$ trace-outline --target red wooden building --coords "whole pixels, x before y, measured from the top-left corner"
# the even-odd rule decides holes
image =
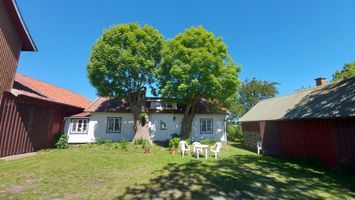
[[[63,131],[64,121],[64,117],[82,112],[91,103],[88,99],[80,95],[44,82],[17,74],[11,92],[5,92],[0,107],[0,157],[35,151],[52,146],[56,134]]]
[[[340,82],[328,85],[325,84],[325,79],[317,79],[317,87],[282,96],[272,98],[261,101],[240,119],[242,126],[246,146],[254,149],[256,145],[256,141],[262,141],[264,154],[309,157],[315,157],[327,164],[331,166],[340,166],[345,165],[355,167],[355,77]]]
[[[64,117],[70,115],[82,112],[88,106],[90,101],[82,96],[61,88],[33,79],[18,74],[16,75],[17,66],[21,51],[37,51],[36,47],[30,36],[18,9],[15,0],[0,0],[0,157],[29,152],[52,146],[54,135],[63,130],[63,125]]]
[[[10,91],[12,87],[13,81],[16,73],[17,65],[20,55],[21,51],[37,51],[36,47],[32,40],[30,35],[23,21],[19,11],[14,0],[0,0],[0,102],[4,91]]]

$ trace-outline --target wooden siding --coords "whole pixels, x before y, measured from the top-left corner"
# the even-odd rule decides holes
[[[300,120],[298,121],[287,121],[281,123],[281,137],[282,149],[283,155],[291,156],[310,157],[315,157],[319,159],[325,163],[332,166],[336,166],[335,145],[335,140],[334,135],[332,132],[332,121],[328,120]]]
[[[5,92],[0,107],[0,157],[24,153],[36,151],[42,149],[52,147],[55,136],[58,132],[63,131],[64,122],[63,121],[65,116],[81,112],[84,109],[79,109],[25,97],[19,97],[15,98],[12,94]]]
[[[0,100],[1,102],[2,93],[5,91],[9,91],[12,87],[13,82],[15,75],[18,61],[21,50],[22,43],[20,38],[14,26],[13,25],[4,3],[4,0],[0,0],[0,16],[1,14],[0,21]]]
[[[340,120],[335,120],[333,124],[333,129],[335,138],[336,156],[338,165],[347,167],[351,167],[355,169],[355,119],[342,119]]]

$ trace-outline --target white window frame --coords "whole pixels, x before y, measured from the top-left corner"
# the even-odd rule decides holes
[[[122,123],[122,117],[108,117],[107,120],[106,133],[110,134],[113,133],[121,133]],[[113,129],[111,132],[109,129],[109,124],[112,119],[113,121]],[[116,125],[115,121],[117,120],[119,121],[118,124],[119,128],[120,129],[116,130]]]
[[[200,133],[203,134],[213,134],[213,119],[211,118],[201,118],[200,121]],[[205,129],[206,129],[204,132],[202,128],[203,124],[202,125],[203,120],[205,123]],[[211,127],[210,126],[210,131],[208,131],[208,127],[209,129],[208,124],[209,124],[208,121],[210,121]]]
[[[89,120],[88,118],[73,118],[75,119],[71,119],[70,134],[87,134],[88,130]],[[75,125],[75,130],[73,130],[74,128]],[[81,123],[78,122],[82,121],[81,122]],[[80,131],[78,130],[81,129]],[[85,126],[85,130],[84,128]]]

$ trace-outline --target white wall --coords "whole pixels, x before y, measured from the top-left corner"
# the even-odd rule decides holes
[[[94,127],[92,126],[95,124],[91,124],[89,118],[89,125],[86,133],[80,133],[82,134],[74,133],[76,134],[71,133],[71,128],[72,124],[71,123],[72,119],[70,118],[66,118],[65,122],[64,131],[67,135],[69,135],[68,143],[87,143],[94,142],[95,140],[94,135],[92,131]]]
[[[161,113],[163,114],[149,114],[149,121],[150,119],[149,128],[151,138],[155,141],[163,141],[168,140],[171,136],[171,135],[175,133],[180,134],[181,124],[181,123],[183,116],[182,114],[165,114]],[[161,130],[160,127],[160,120],[161,120],[165,121],[167,126],[166,130]],[[174,119],[175,116],[175,121]]]
[[[100,137],[111,140],[116,141],[123,139],[132,140],[134,135],[133,124],[133,114],[129,113],[92,113],[89,123],[88,130],[87,134],[70,134],[70,118],[67,119],[65,125],[65,130],[69,137],[69,143],[82,143],[95,142],[95,137]],[[191,140],[197,141],[209,138],[215,140],[227,141],[226,140],[224,122],[225,115],[221,114],[202,114],[204,115],[197,114],[193,120],[191,136]],[[149,130],[151,138],[155,141],[164,141],[169,139],[173,133],[180,133],[181,123],[183,116],[182,114],[166,114],[160,113],[158,114],[154,113],[149,115]],[[122,117],[122,122],[121,133],[106,133],[107,119],[109,117]],[[200,134],[200,118],[213,118],[213,134]],[[167,129],[165,130],[160,130],[160,120],[166,121]]]

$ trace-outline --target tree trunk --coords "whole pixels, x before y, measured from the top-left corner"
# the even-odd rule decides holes
[[[196,111],[196,107],[198,103],[200,100],[200,96],[196,96],[189,102],[185,109],[183,119],[181,123],[181,133],[180,135],[182,139],[187,139],[190,137],[190,133],[191,133],[193,119],[195,115]]]
[[[129,100],[131,111],[133,112],[135,125],[134,126],[135,134],[132,142],[133,142],[137,139],[141,138],[146,139],[150,142],[152,142],[150,138],[148,125],[149,119],[144,122],[140,119],[140,114],[146,112],[145,104],[146,102],[146,96],[145,98],[146,93],[145,89],[143,89],[139,91],[131,92],[129,95]]]

